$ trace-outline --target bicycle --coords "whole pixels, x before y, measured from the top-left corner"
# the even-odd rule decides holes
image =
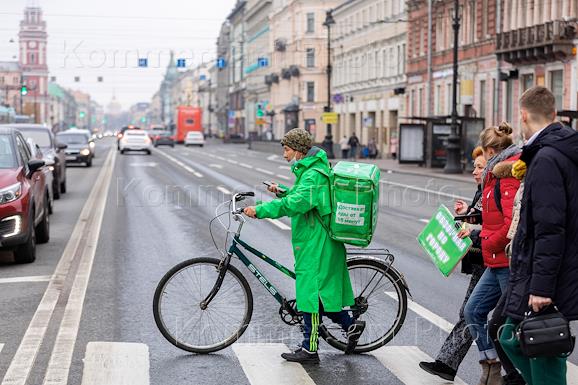
[[[288,277],[295,279],[295,273],[241,239],[241,232],[246,220],[242,215],[242,209],[237,209],[237,203],[255,194],[248,192],[235,194],[231,200],[219,205],[209,227],[213,241],[218,251],[222,254],[221,258],[195,258],[180,263],[166,273],[155,290],[153,306],[154,319],[162,335],[175,346],[185,351],[201,354],[216,352],[230,346],[242,336],[251,321],[253,310],[253,295],[247,279],[230,261],[236,256],[258,280],[280,305],[279,314],[283,322],[291,326],[302,325],[303,315],[297,310],[295,300],[287,299],[261,272],[242,251],[240,247],[274,267]],[[402,274],[393,268],[394,256],[386,250],[348,249],[347,264],[355,296],[355,304],[348,309],[355,320],[362,319],[366,321],[366,328],[359,341],[354,353],[365,353],[379,348],[388,343],[401,329],[407,313],[407,295],[411,295],[407,284]],[[344,351],[347,345],[347,338],[340,326],[321,323],[318,334],[332,347]],[[217,219],[227,231],[226,245],[230,234],[234,234],[227,253],[221,251],[214,239],[211,225]],[[224,225],[219,218],[229,212],[229,226]],[[236,231],[231,231],[231,217],[239,224]],[[227,212],[219,214],[219,208],[229,204]]]

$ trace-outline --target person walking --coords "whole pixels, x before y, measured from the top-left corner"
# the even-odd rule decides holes
[[[342,154],[342,159],[348,159],[349,155],[350,145],[349,147],[349,142],[347,136],[344,135],[342,139],[341,139],[339,143]]]
[[[370,159],[376,159],[378,154],[378,150],[377,145],[375,139],[372,138],[369,142],[368,145],[368,154]]]
[[[420,362],[419,366],[427,372],[449,381],[454,381],[458,368],[472,345],[473,339],[467,327],[464,317],[464,308],[471,294],[485,270],[481,248],[480,229],[473,229],[470,235],[473,245],[462,261],[462,273],[471,275],[470,283],[466,292],[465,298],[459,313],[459,319],[437,354],[434,362]],[[470,205],[461,200],[455,201],[454,210],[457,215],[481,213],[482,205],[482,191],[481,187],[482,175],[487,162],[483,155],[482,147],[477,147],[473,152],[474,165],[473,176],[477,186],[477,190]]]
[[[509,262],[505,254],[505,248],[508,243],[507,234],[511,224],[513,201],[520,182],[510,175],[500,175],[498,170],[506,164],[512,164],[518,160],[521,151],[513,142],[512,136],[513,130],[507,123],[503,123],[496,127],[490,127],[482,131],[480,140],[484,155],[488,162],[482,176],[482,230],[480,234],[482,247],[482,253],[486,269],[472,293],[464,309],[464,316],[470,331],[477,344],[482,372],[480,383],[486,385],[502,385],[501,367],[496,350],[488,335],[487,327],[489,314],[497,305],[502,294],[506,289],[509,276]],[[460,232],[460,237],[469,236],[468,230]]]
[[[344,244],[331,239],[328,232],[331,210],[329,177],[329,164],[326,152],[317,147],[312,147],[312,136],[304,129],[293,129],[286,134],[281,143],[284,147],[284,157],[292,166],[292,171],[296,177],[295,186],[280,194],[279,185],[273,184],[268,190],[277,194],[278,199],[244,209],[244,213],[249,217],[263,219],[269,218],[274,219],[286,216],[291,217],[292,235],[292,243],[295,257],[296,291],[297,310],[303,312],[304,326],[304,338],[300,348],[291,353],[283,353],[282,357],[288,361],[303,363],[319,363],[318,348],[318,329],[323,315],[341,326],[346,333],[348,341],[346,354],[352,353],[365,327],[365,321],[354,321],[349,312],[342,309],[354,304],[354,297],[346,261],[346,252]]]
[[[350,149],[350,155],[351,159],[356,160],[357,158],[357,150],[359,146],[360,142],[355,132],[353,132],[348,141],[348,142]]]
[[[527,141],[520,159],[521,169],[526,169],[519,223],[512,245],[511,273],[505,301],[505,314],[508,318],[502,328],[499,340],[503,348],[529,385],[566,385],[566,357],[550,357],[528,358],[523,355],[516,334],[516,328],[528,310],[538,312],[554,304],[569,321],[578,320],[578,244],[578,138],[577,132],[556,121],[556,99],[548,89],[539,86],[530,89],[523,94],[520,101],[520,116],[523,134]]]

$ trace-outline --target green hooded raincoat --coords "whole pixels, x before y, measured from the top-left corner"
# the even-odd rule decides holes
[[[325,229],[329,227],[331,210],[329,182],[329,165],[326,153],[319,148],[313,147],[305,158],[293,164],[292,171],[296,176],[296,184],[278,199],[260,204],[256,207],[257,217],[262,219],[269,218],[291,217],[292,227],[292,243],[295,261],[297,307],[300,311],[310,313],[319,313],[319,301],[321,300],[325,312],[340,312],[344,307],[354,305],[354,297],[346,262],[346,252],[344,244],[332,240]],[[325,227],[319,221],[324,220]],[[316,209],[320,215],[315,214]]]

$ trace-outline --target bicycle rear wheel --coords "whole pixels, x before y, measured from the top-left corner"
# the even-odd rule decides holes
[[[171,343],[177,347],[186,351],[202,354],[210,353],[224,349],[236,341],[245,331],[251,319],[253,308],[253,299],[250,287],[243,275],[234,266],[229,265],[221,286],[215,297],[205,309],[201,308],[201,303],[208,295],[217,281],[219,273],[220,260],[211,258],[199,258],[183,262],[171,269],[160,281],[155,292],[153,306],[154,319],[163,336]]]
[[[355,349],[355,353],[365,353],[379,348],[391,341],[401,328],[405,319],[407,311],[407,293],[400,273],[391,266],[378,259],[368,258],[349,259],[347,263],[356,302],[351,311],[354,318],[366,322],[366,327]],[[347,336],[340,326],[330,322],[322,327],[320,334],[332,347],[344,351],[347,345]]]

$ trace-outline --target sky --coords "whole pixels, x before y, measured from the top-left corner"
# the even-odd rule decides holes
[[[180,0],[147,1],[127,0],[0,0],[0,61],[17,60],[19,23],[22,18],[24,8],[28,5],[40,6],[43,10],[48,32],[48,64],[51,77],[56,77],[56,82],[67,88],[88,92],[99,103],[105,107],[111,100],[113,92],[125,110],[137,102],[149,102],[158,89],[169,60],[171,50],[175,51],[175,58],[186,58],[188,67],[214,59],[218,34],[222,23],[233,7],[235,0],[212,0],[208,3],[197,0],[184,1]],[[138,68],[138,57],[148,57],[148,68]],[[98,77],[102,77],[103,81],[98,83]],[[80,77],[79,81],[75,83],[75,77]]]

